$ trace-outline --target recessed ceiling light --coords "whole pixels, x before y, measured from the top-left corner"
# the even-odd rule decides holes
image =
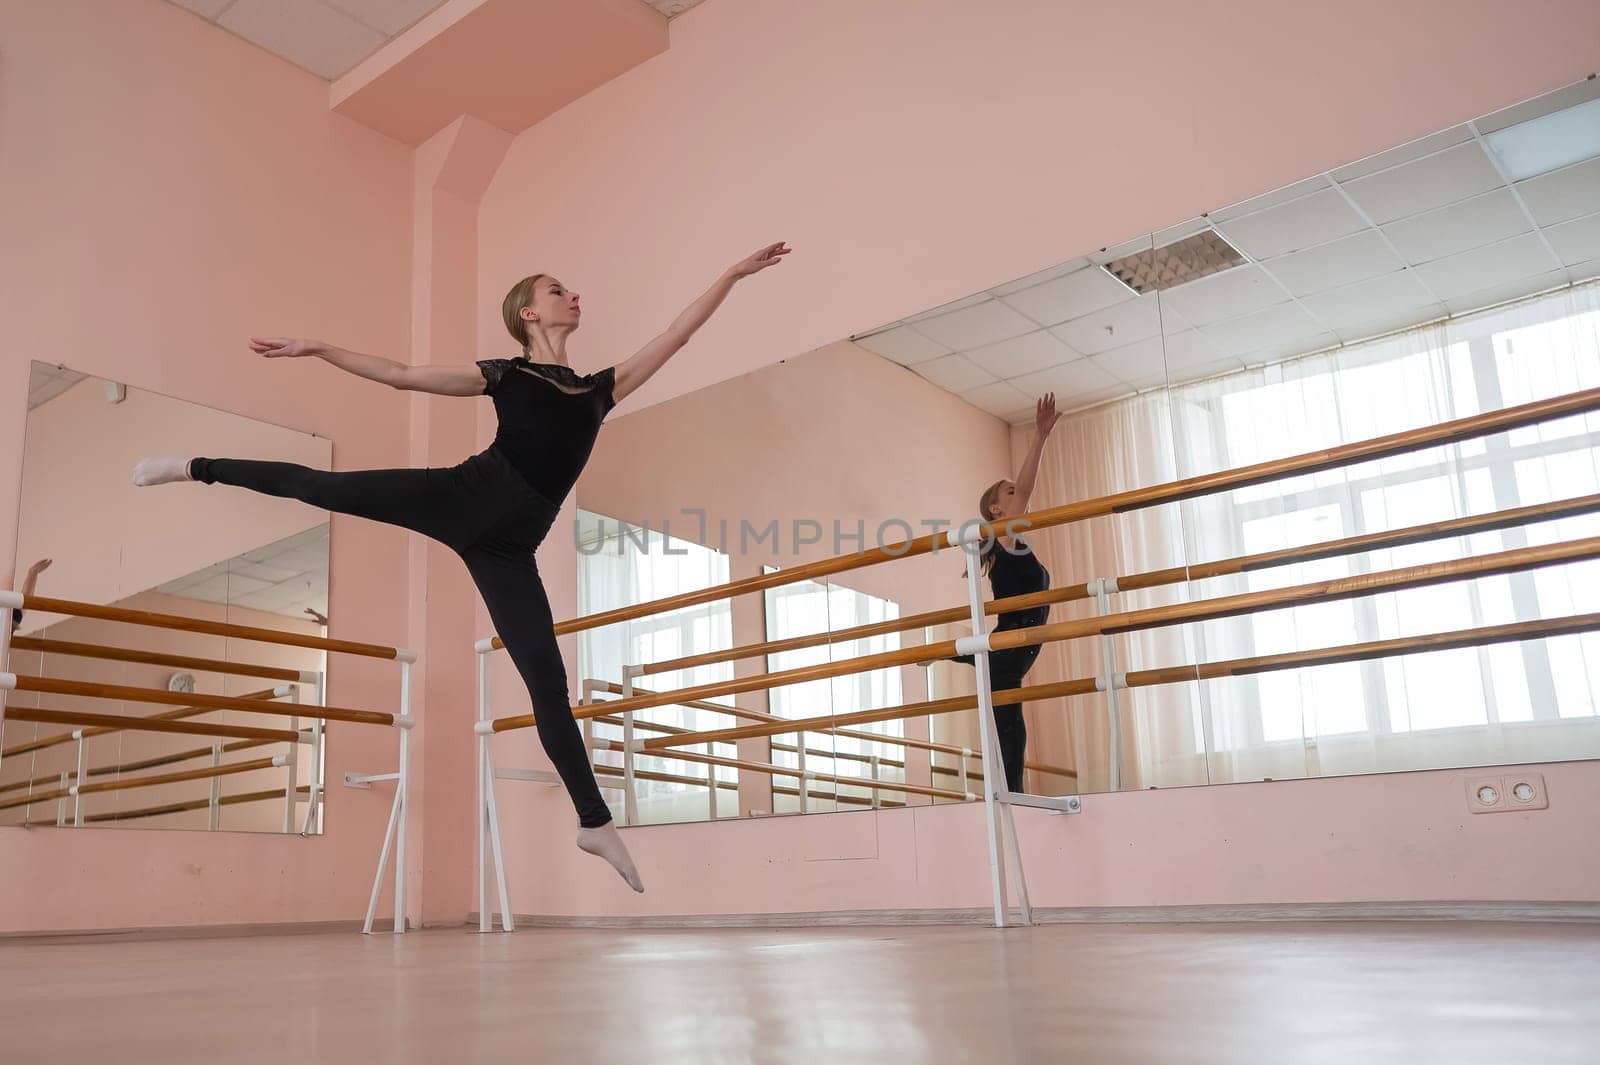
[[[1177,242],[1117,259],[1105,264],[1104,269],[1135,292],[1141,294],[1168,289],[1226,270],[1244,262],[1243,256],[1216,231],[1210,228]]]
[[[1552,171],[1600,154],[1600,98],[1486,134],[1484,140],[1512,182]]]

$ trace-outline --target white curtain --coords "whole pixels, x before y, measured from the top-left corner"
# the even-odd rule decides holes
[[[721,552],[597,514],[579,510],[578,605],[581,616],[726,583],[729,579],[729,559]],[[582,632],[579,637],[580,678],[622,683],[622,666],[699,654],[732,647],[732,617],[728,600],[720,601]],[[635,784],[642,823],[706,819],[709,815],[707,787],[682,782],[639,780]],[[638,712],[635,720],[698,730],[731,726],[736,720],[716,712],[665,705]],[[731,662],[640,677],[635,684],[648,690],[670,690],[733,678]],[[681,759],[641,756],[636,759],[636,770],[706,780],[708,767]],[[621,815],[620,777],[603,773],[598,777],[617,816]],[[730,789],[718,789],[718,816],[734,816],[738,813],[737,793]],[[594,764],[621,768],[619,752],[597,751]],[[596,724],[595,737],[621,740],[621,728]],[[737,781],[737,769],[717,767],[718,780]],[[736,758],[734,745],[717,745],[715,755]],[[641,730],[638,739],[661,733]],[[733,704],[731,697],[711,701]]]
[[[1064,418],[1047,451],[1032,505],[1036,508],[1343,444],[1600,385],[1600,286],[1591,284],[1418,330],[1120,402]],[[1595,681],[1600,680],[1600,636],[1585,635],[1120,692],[1121,787],[1138,787],[1600,756]],[[1055,585],[1218,559],[1600,492],[1600,416],[1585,416],[1474,441],[1045,531],[1037,536]],[[1581,564],[1116,637],[1119,670],[1244,657],[1600,610],[1600,563]],[[1600,534],[1600,517],[1588,516],[1112,596],[1112,610],[1232,594]],[[1030,707],[1030,757],[1073,760],[1083,791],[1109,786],[1110,715],[1103,695]],[[1031,681],[1098,674],[1098,640],[1047,645]],[[1093,612],[1081,602],[1055,608],[1052,621]]]
[[[765,592],[767,640],[778,640],[899,618],[899,608],[896,602],[835,584],[805,580]],[[872,671],[774,688],[769,693],[769,712],[787,719],[899,705],[904,701],[899,668]],[[802,736],[776,737],[775,743],[786,746],[803,744],[808,751],[806,770],[841,776],[871,776],[873,755],[879,759],[879,779],[905,781],[903,767],[883,763],[904,763],[903,746],[823,733],[807,733]],[[889,634],[768,655],[767,670],[773,672],[900,649],[899,633]],[[854,731],[875,732],[888,736],[904,736],[904,722],[898,720],[849,727]],[[812,800],[808,809],[861,809],[862,803],[835,804],[832,799]],[[774,748],[772,756],[775,765],[797,766],[797,752]],[[774,795],[775,811],[796,811],[798,797]],[[870,801],[871,791],[844,786],[844,794]],[[834,793],[834,785],[815,785],[813,790]],[[795,784],[793,778],[779,778],[782,785]]]

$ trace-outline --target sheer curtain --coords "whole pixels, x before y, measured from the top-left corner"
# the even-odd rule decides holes
[[[1140,397],[1064,418],[1046,452],[1035,508],[1328,447],[1600,385],[1600,286],[1590,284],[1418,330]],[[1600,678],[1600,636],[1583,635],[1121,692],[1122,787],[1135,787],[1600,756],[1595,680]],[[1589,416],[1043,532],[1037,537],[1055,584],[1225,558],[1600,492],[1600,416]],[[1325,603],[1117,638],[1118,669],[1221,660],[1600,610],[1600,563],[1584,563],[1334,603]],[[1600,517],[1586,516],[1113,596],[1113,610],[1264,589],[1600,534]],[[1084,791],[1105,787],[1109,777],[1110,720],[1103,695],[1028,711],[1038,757],[1071,756]],[[1032,680],[1099,673],[1096,640],[1047,646]],[[1093,612],[1087,603],[1056,607],[1053,621]]]
[[[899,618],[899,608],[896,602],[835,584],[807,580],[771,589],[765,593],[767,639],[775,641]],[[900,669],[883,669],[773,688],[769,693],[769,712],[781,717],[796,718],[898,705],[903,702]],[[805,766],[810,771],[843,776],[870,776],[870,757],[903,762],[903,747],[821,733],[776,738],[782,747],[803,745],[810,751]],[[768,655],[767,670],[774,672],[900,649],[899,633],[888,634]],[[851,726],[853,731],[876,732],[890,736],[904,736],[903,721]],[[772,753],[774,764],[797,766],[797,752],[775,748]],[[775,811],[784,812],[798,810],[797,797],[774,795]],[[863,804],[853,803],[839,807],[831,798],[810,803],[809,809],[859,809]],[[902,769],[880,766],[880,778],[904,780]],[[843,794],[870,800],[871,791],[843,787]],[[836,794],[834,786],[818,784],[812,790]],[[794,782],[780,778],[783,786]]]
[[[578,603],[580,616],[726,583],[729,579],[729,559],[721,552],[590,512],[579,510]],[[724,600],[579,633],[580,678],[622,683],[622,667],[726,649],[733,645],[730,602]],[[681,781],[641,779],[635,782],[642,823],[706,819],[709,815],[706,787]],[[697,730],[725,727],[735,722],[729,716],[685,707],[665,706],[638,712],[635,720]],[[637,686],[652,690],[669,690],[733,678],[731,662],[639,677]],[[705,780],[707,766],[678,759],[640,755],[636,771]],[[621,812],[620,776],[603,772],[598,776],[617,815]],[[718,816],[734,816],[738,813],[737,793],[731,789],[718,789]],[[594,764],[621,769],[619,752],[596,751]],[[621,728],[596,723],[595,737],[621,740]],[[715,770],[719,781],[737,781],[737,770],[721,766]],[[733,745],[717,745],[718,756],[737,757]],[[731,696],[711,701],[732,704]],[[658,734],[641,730],[642,739]]]

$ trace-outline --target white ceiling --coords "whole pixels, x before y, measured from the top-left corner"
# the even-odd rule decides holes
[[[1034,400],[1051,390],[1065,411],[1176,383],[1208,377],[1372,337],[1600,276],[1600,103],[1590,104],[1581,121],[1594,126],[1596,150],[1578,162],[1513,182],[1484,139],[1499,131],[1600,98],[1600,80],[1591,80],[1088,257],[1080,258],[860,335],[855,342],[1014,424],[1031,420]],[[1247,257],[1239,267],[1160,293],[1139,296],[1098,267],[1123,255],[1174,242],[1209,227],[1217,231]]]
[[[178,597],[257,610],[307,620],[306,607],[327,615],[329,524],[322,524],[161,585],[155,590]]]
[[[174,0],[170,1],[306,70],[330,81],[338,78],[442,4],[445,0]],[[697,5],[703,0],[640,0],[670,19]]]

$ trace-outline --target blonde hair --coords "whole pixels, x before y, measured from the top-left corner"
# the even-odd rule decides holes
[[[503,319],[508,330],[520,346],[524,354],[527,354],[530,346],[525,324],[520,316],[521,309],[532,304],[537,283],[549,275],[537,273],[524,278],[513,286],[504,298],[502,307]]]
[[[990,485],[981,495],[978,508],[980,520],[989,523],[996,521],[990,514],[990,509],[997,505],[1001,489],[1007,482],[1004,478]],[[1000,530],[992,527],[990,536],[985,538],[980,553],[982,571],[986,576],[991,569],[994,561],[994,552],[998,544]],[[962,576],[967,576],[964,569]]]

